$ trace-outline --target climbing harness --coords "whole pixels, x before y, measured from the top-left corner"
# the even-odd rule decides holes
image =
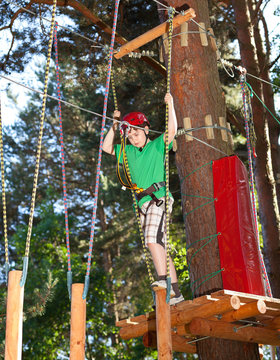
[[[249,169],[249,175],[251,195],[253,212],[254,217],[255,229],[257,237],[258,243],[258,249],[259,257],[261,264],[266,285],[267,292],[270,297],[272,296],[271,288],[264,263],[259,243],[259,235],[257,223],[257,215],[256,202],[254,190],[254,178],[252,154],[252,145],[251,140],[252,136],[250,132],[250,125],[249,123],[250,119],[253,123],[252,117],[251,102],[250,90],[246,82],[246,73],[243,71],[240,76],[240,83],[242,91],[242,95],[244,112],[244,117],[245,127],[247,142],[248,155]]]

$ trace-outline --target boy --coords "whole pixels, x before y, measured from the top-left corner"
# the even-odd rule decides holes
[[[127,128],[128,134],[128,139],[131,145],[127,145],[125,149],[132,180],[139,188],[146,189],[141,193],[136,195],[140,212],[141,223],[145,239],[145,244],[150,250],[155,268],[159,279],[151,285],[154,288],[167,288],[166,280],[167,273],[165,243],[166,239],[166,235],[164,230],[166,217],[165,212],[165,170],[164,163],[165,151],[164,134],[152,141],[148,137],[150,123],[145,115],[139,112],[134,112],[126,115],[123,119],[125,126],[132,125]],[[169,150],[177,130],[177,120],[174,107],[172,94],[166,93],[164,101],[169,105],[168,135]],[[118,124],[116,120],[105,137],[102,150],[112,155],[119,156],[120,149],[120,145],[114,145],[114,139]],[[171,295],[170,305],[173,305],[184,300],[179,290],[176,272],[172,259],[170,257]],[[120,118],[120,112],[115,110],[114,115],[114,119]],[[172,210],[173,199],[170,193],[170,213]],[[134,124],[137,128],[133,127]]]

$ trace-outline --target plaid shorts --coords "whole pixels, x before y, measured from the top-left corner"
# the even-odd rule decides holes
[[[140,218],[143,232],[145,239],[145,245],[147,246],[148,243],[158,243],[164,247],[166,242],[166,235],[165,226],[166,222],[165,203],[165,196],[159,199],[164,201],[162,205],[158,207],[155,202],[145,202],[142,206],[140,210]],[[169,213],[173,212],[172,211],[172,207],[174,200],[170,196],[169,201]]]

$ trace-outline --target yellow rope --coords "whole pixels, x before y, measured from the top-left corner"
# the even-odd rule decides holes
[[[133,198],[133,202],[137,220],[140,235],[141,241],[143,248],[145,260],[148,272],[149,278],[151,285],[154,281],[154,280],[151,269],[148,255],[147,248],[145,245],[145,240],[141,223],[138,205],[136,199],[135,190],[131,189],[132,196]],[[129,168],[126,154],[124,148],[123,154],[123,158],[129,180],[131,183],[131,176]]]
[[[5,260],[6,264],[9,264],[8,246],[7,227],[7,218],[6,205],[5,186],[4,169],[3,142],[2,126],[1,105],[1,99],[0,101],[0,143],[1,163],[1,173],[2,193],[3,213],[3,223],[4,233],[5,253]]]
[[[166,211],[166,252],[167,272],[167,276],[170,277],[170,253],[169,230],[169,224],[170,220],[169,211],[169,154],[168,129],[169,111],[169,107],[166,103],[165,124],[165,163],[166,177],[165,182],[166,180],[166,199],[165,203]],[[170,8],[169,17],[168,41],[168,55],[167,78],[167,93],[170,93],[170,85],[171,59],[172,43],[173,23],[173,19],[175,12],[175,8]]]
[[[114,75],[114,70],[112,66],[111,73],[111,85],[113,94],[113,98],[115,110],[118,110],[118,106],[116,92],[115,84]]]
[[[125,151],[126,139],[123,135],[121,138],[121,147],[117,162],[117,171],[118,177],[122,185],[131,190],[136,217],[141,241],[143,247],[145,262],[147,267],[150,284],[154,282],[154,281],[149,260],[147,249],[145,245],[145,240],[141,223],[139,211],[135,193],[136,192],[144,189],[139,189],[136,184],[132,184],[131,176],[128,163],[127,158]],[[118,110],[116,91],[115,87],[114,76],[111,76],[111,83],[113,95],[115,109]],[[119,163],[120,165],[121,154],[123,154],[123,158],[124,170],[127,182],[127,184],[124,183],[120,175],[120,168]]]
[[[23,261],[23,274],[21,280],[20,285],[23,286],[25,282],[27,274],[28,260],[30,249],[30,244],[32,229],[34,213],[37,187],[39,172],[40,161],[42,142],[44,122],[46,105],[48,80],[49,74],[51,55],[53,39],[53,35],[55,22],[56,0],[53,0],[52,18],[51,21],[50,36],[48,45],[48,49],[46,67],[44,85],[43,98],[42,109],[40,119],[40,126],[38,142],[37,149],[36,162],[34,176],[30,210],[29,220],[27,234],[25,253]]]

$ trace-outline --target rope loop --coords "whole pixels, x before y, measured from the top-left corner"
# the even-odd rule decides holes
[[[101,170],[102,150],[105,128],[105,124],[107,109],[110,81],[112,64],[114,47],[115,38],[117,21],[118,10],[119,4],[119,0],[115,0],[115,7],[110,47],[110,54],[108,64],[106,83],[105,90],[103,111],[101,131],[99,148],[97,164],[96,179],[93,206],[91,225],[90,239],[89,244],[89,248],[87,264],[87,269],[85,279],[85,284],[83,293],[82,298],[86,299],[87,294],[89,285],[89,279],[91,266],[93,245],[95,225],[96,221],[96,216],[98,196]]]
[[[27,234],[25,253],[23,260],[23,272],[20,284],[22,288],[25,283],[27,275],[28,267],[28,259],[30,251],[31,236],[32,232],[34,212],[35,208],[36,194],[39,172],[41,152],[43,133],[45,115],[47,95],[47,90],[49,74],[52,48],[53,39],[54,31],[56,7],[57,3],[56,0],[53,0],[52,18],[51,19],[50,35],[48,45],[48,51],[47,58],[45,75],[44,84],[44,89],[42,105],[42,109],[40,119],[40,127],[38,141],[37,149],[36,162],[34,176],[30,210],[29,220]]]
[[[62,118],[61,103],[61,97],[60,82],[59,75],[58,52],[58,48],[57,29],[59,23],[55,22],[54,33],[54,40],[55,58],[56,74],[57,84],[58,104],[59,120],[60,134],[61,154],[62,172],[63,194],[64,205],[65,221],[66,244],[67,250],[67,262],[68,266],[67,279],[67,285],[69,297],[71,300],[72,273],[71,270],[71,265],[70,242],[69,230],[68,213],[68,208],[67,193],[66,182],[65,159],[64,145],[63,134]]]

